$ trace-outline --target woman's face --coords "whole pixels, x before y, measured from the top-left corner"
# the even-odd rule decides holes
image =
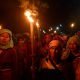
[[[48,35],[45,35],[44,39],[46,43],[49,43],[51,39],[51,36],[47,34]]]
[[[59,42],[57,41],[55,41],[53,45],[49,50],[49,54],[52,59],[56,58],[57,60],[57,58],[61,52],[61,47],[59,46]]]
[[[71,51],[76,51],[77,49],[77,43],[73,41],[71,42],[70,42],[68,47],[70,50]]]
[[[5,32],[5,33],[0,34],[0,45],[7,45],[9,43],[10,39],[10,35],[9,34]]]
[[[25,39],[21,39],[21,37],[18,41],[18,44],[21,45],[25,43]]]

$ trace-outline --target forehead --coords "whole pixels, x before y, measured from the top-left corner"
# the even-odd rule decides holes
[[[73,41],[75,40],[71,41],[69,44],[73,44],[77,43],[77,41]]]
[[[52,41],[51,41],[49,45],[52,46],[59,46],[60,42],[58,40],[54,40]]]
[[[0,35],[1,36],[9,36],[9,33],[5,32],[1,34]]]

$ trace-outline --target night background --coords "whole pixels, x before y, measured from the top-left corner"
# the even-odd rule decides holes
[[[44,27],[48,28],[52,26],[53,27],[57,25],[62,24],[63,28],[63,32],[64,31],[68,33],[71,32],[70,24],[73,22],[76,24],[74,30],[71,30],[75,32],[80,30],[80,23],[79,25],[80,21],[80,0],[0,0],[0,25],[4,26],[3,27],[11,29],[14,33],[28,31],[28,27],[29,29],[28,23],[24,15],[24,9],[26,8],[22,7],[21,6],[21,2],[25,1],[34,2],[34,3],[38,8],[40,22],[40,26],[43,27]]]

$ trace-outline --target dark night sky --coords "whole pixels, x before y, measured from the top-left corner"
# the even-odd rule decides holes
[[[40,8],[41,23],[45,26],[50,26],[54,24],[59,24],[61,23],[67,25],[68,22],[72,21],[75,22],[73,21],[78,21],[79,24],[80,18],[80,0],[41,0],[44,2],[48,3],[49,7],[47,10],[41,9]],[[5,28],[5,26],[9,28],[14,32],[19,31],[23,30],[21,29],[25,30],[26,28],[25,29],[26,22],[22,14],[23,14],[21,9],[19,8],[19,4],[18,0],[0,0],[0,24],[2,24]]]
[[[47,15],[48,15],[48,18],[51,23],[53,22],[56,23],[61,23],[59,22],[63,23],[67,21],[72,18],[77,17],[75,16],[80,16],[80,1],[78,0],[52,0],[54,1],[50,0],[49,1],[48,4],[49,2],[50,6],[49,11]],[[49,17],[49,15],[50,15],[50,16]]]

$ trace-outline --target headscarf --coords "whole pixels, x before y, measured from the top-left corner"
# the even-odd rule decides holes
[[[12,36],[12,32],[8,29],[1,29],[0,31],[0,35],[4,33],[8,33],[10,36],[10,40],[8,44],[3,46],[4,45],[0,45],[0,48],[3,49],[13,48],[14,44],[13,43]]]

